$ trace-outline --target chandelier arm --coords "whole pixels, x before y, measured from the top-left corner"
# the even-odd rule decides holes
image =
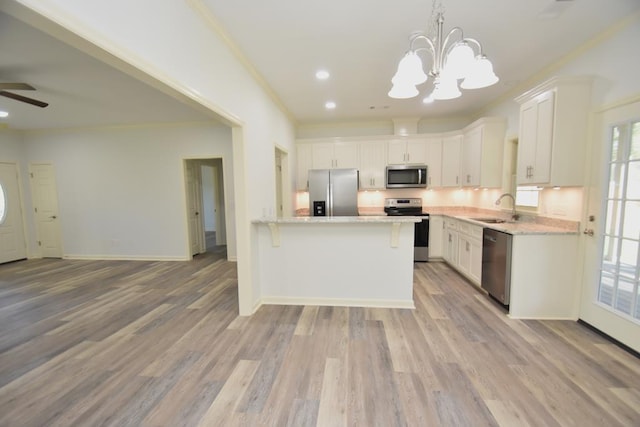
[[[477,40],[473,38],[463,38],[462,41],[474,43],[478,49],[479,53],[477,54],[481,56],[485,53],[483,53],[483,49],[481,43]]]

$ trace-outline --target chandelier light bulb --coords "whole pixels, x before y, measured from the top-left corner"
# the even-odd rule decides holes
[[[428,77],[424,72],[422,62],[419,56],[413,51],[409,51],[400,61],[397,71],[392,80],[392,84],[404,84],[408,85],[410,84],[415,86],[426,82]]]
[[[415,85],[409,84],[402,84],[398,83],[393,85],[392,89],[388,92],[388,96],[392,98],[399,99],[405,99],[412,98],[420,94]]]
[[[469,75],[463,81],[460,86],[462,89],[476,89],[490,86],[498,82],[499,78],[494,74],[492,63],[484,56],[478,56],[474,62]]]
[[[472,48],[467,44],[469,43],[463,41],[463,42],[456,44],[447,56],[446,63],[444,67],[443,74],[446,74],[449,78],[462,79],[466,77],[474,63],[475,56]]]
[[[450,77],[446,78],[440,77],[438,84],[435,88],[433,94],[433,98],[437,100],[445,100],[454,99],[460,97],[461,93],[458,87],[456,79]]]

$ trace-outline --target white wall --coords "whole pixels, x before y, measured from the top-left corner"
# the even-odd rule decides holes
[[[69,257],[104,258],[189,259],[184,172],[183,160],[189,158],[223,157],[225,176],[232,182],[233,170],[231,135],[229,127],[219,125],[199,124],[178,126],[130,127],[90,130],[26,133],[24,137],[29,163],[50,163],[54,165],[58,190],[59,216],[61,222],[64,256]],[[233,224],[230,228],[228,243],[229,258],[234,258],[236,248]],[[30,244],[34,246],[35,230],[30,226]],[[28,209],[28,224],[34,224],[32,209]]]

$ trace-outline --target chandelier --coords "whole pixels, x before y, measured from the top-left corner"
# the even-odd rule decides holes
[[[462,95],[459,87],[463,89],[476,89],[485,87],[495,84],[499,79],[495,74],[491,63],[484,54],[480,42],[471,38],[465,38],[461,28],[455,27],[444,36],[444,16],[442,12],[438,12],[435,19],[436,31],[434,40],[422,32],[411,34],[409,49],[399,63],[396,74],[392,78],[393,87],[387,95],[392,98],[403,99],[415,97],[420,93],[416,86],[426,82],[431,75],[434,88],[431,94],[424,99],[425,104],[437,100],[442,100],[458,98]],[[422,61],[417,53],[427,51],[430,55],[432,64],[428,74],[424,72]]]

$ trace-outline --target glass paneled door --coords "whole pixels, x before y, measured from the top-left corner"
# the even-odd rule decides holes
[[[598,296],[598,301],[621,315],[630,317],[636,320],[640,319],[639,276],[639,265],[638,260],[640,244],[640,121],[631,121],[612,126],[610,137],[610,153],[608,189],[606,203],[607,208],[602,248],[601,272]]]
[[[593,237],[585,236],[584,288],[580,311],[580,318],[637,351],[640,351],[640,193],[640,101],[603,112],[598,117],[600,132],[593,144],[589,192],[587,231],[591,227],[594,231]]]

